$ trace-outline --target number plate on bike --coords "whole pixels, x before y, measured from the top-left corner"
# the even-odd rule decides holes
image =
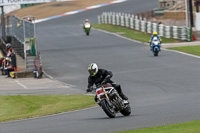
[[[95,90],[97,91],[96,92],[97,96],[100,95],[104,94],[103,88],[99,88]]]

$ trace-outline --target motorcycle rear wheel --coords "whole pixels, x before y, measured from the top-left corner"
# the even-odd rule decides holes
[[[114,109],[111,107],[109,105],[106,100],[103,100],[99,103],[101,103],[101,106],[104,111],[110,118],[114,118],[116,115]]]

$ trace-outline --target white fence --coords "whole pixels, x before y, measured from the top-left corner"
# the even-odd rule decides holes
[[[171,38],[183,40],[192,41],[191,38],[191,32],[190,28],[186,27],[168,26],[162,25],[164,24],[160,24],[149,22],[147,22],[146,19],[143,20],[137,16],[132,15],[123,13],[107,12],[105,12],[101,14],[103,15],[98,16],[98,23],[101,24],[108,24],[117,25],[125,27],[129,27],[129,28],[137,30],[143,32],[152,34],[154,31],[158,32],[159,35],[167,38]]]

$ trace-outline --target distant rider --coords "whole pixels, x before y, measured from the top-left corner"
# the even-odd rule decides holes
[[[10,56],[12,52],[12,47],[10,43],[7,43],[6,46],[7,52],[6,57],[10,57]]]
[[[88,19],[85,19],[83,26],[84,29],[85,27],[86,24],[90,24],[91,25]]]
[[[88,78],[88,87],[87,92],[91,92],[93,88],[94,83],[96,85],[100,84],[103,85],[106,83],[110,83],[117,91],[123,100],[128,100],[128,98],[124,95],[122,91],[121,86],[113,82],[111,79],[113,75],[112,72],[104,69],[99,69],[96,63],[93,63],[89,65],[88,70],[89,74],[90,74]],[[95,101],[97,101],[97,96],[95,96]]]
[[[160,37],[157,32],[153,32],[152,36],[151,37],[149,43],[151,44],[149,44],[151,52],[152,50],[152,41],[154,38],[155,37],[160,41],[160,45],[162,40]]]

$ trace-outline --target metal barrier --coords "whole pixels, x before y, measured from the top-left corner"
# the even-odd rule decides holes
[[[35,56],[37,55],[36,42],[36,36],[35,23],[31,23],[33,22],[27,20],[25,16],[24,19],[21,19],[13,15],[7,17],[6,35],[7,37],[12,37],[12,44],[16,50],[24,59],[26,63],[25,64],[27,65],[27,56]],[[28,43],[27,41],[28,39]],[[25,67],[27,68],[27,66]]]
[[[171,38],[183,40],[192,41],[192,30],[188,27],[167,26],[161,24],[149,22],[146,21],[146,19],[143,20],[137,16],[129,15],[131,14],[117,13],[109,12],[105,12],[101,14],[103,15],[98,16],[98,23],[101,24],[107,24],[109,21],[110,23],[108,24],[116,25],[118,25],[131,28],[142,32],[146,32],[151,34],[155,31],[156,31],[161,35],[159,36],[163,36],[167,38]]]

